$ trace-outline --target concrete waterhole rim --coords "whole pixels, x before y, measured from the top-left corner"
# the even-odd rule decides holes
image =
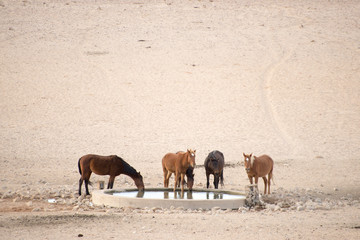
[[[124,207],[141,208],[158,208],[169,209],[172,207],[177,208],[181,207],[185,209],[211,209],[214,207],[218,207],[222,209],[237,209],[245,205],[245,194],[243,192],[231,190],[207,189],[193,189],[192,192],[208,192],[228,194],[235,195],[240,195],[244,196],[244,198],[228,199],[208,199],[204,200],[188,199],[150,199],[133,197],[129,197],[115,196],[111,194],[115,192],[134,191],[139,191],[135,187],[130,189],[123,189],[101,190],[96,190],[92,192],[92,201],[94,205],[102,206],[103,205],[110,207],[120,208]],[[172,190],[171,188],[146,188],[145,191],[167,191]]]

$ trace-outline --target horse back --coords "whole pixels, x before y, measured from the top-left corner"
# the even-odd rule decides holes
[[[116,173],[116,168],[119,164],[116,164],[116,156],[113,155],[109,156],[103,156],[91,154],[90,154],[82,156],[79,161],[81,166],[82,171],[90,171],[96,173],[94,174],[103,175],[109,175],[113,172],[115,171]]]
[[[262,155],[258,157],[255,157],[253,165],[253,167],[255,171],[259,177],[262,177],[272,172],[274,163],[271,157],[267,155]]]
[[[172,153],[168,153],[163,157],[162,162],[163,169],[165,169],[171,172],[175,172],[176,168],[175,169],[176,161],[179,156],[176,154]]]
[[[204,163],[205,168],[207,172],[214,173],[212,172],[217,171],[221,172],[223,170],[224,166],[224,156],[222,152],[216,150],[210,153],[209,154],[205,160]],[[216,168],[218,169],[213,169],[213,166],[209,166],[211,165],[210,163],[211,159],[215,159],[213,160],[217,161]]]

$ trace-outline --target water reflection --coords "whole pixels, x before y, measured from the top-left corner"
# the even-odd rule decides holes
[[[135,196],[138,198],[143,198],[145,194],[145,193],[144,189],[143,191],[138,191],[137,195]]]
[[[233,199],[244,198],[244,196],[242,195],[231,194],[219,192],[197,191],[182,191],[184,192],[179,191],[173,192],[175,191],[168,189],[170,190],[166,190],[140,191],[130,191],[118,192],[114,192],[113,195],[125,197],[130,197],[150,199],[189,199],[200,200]]]
[[[223,199],[223,193],[208,192],[206,193],[207,199]]]

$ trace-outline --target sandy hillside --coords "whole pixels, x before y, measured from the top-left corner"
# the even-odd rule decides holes
[[[0,233],[8,239],[72,239],[83,233],[85,239],[127,237],[134,240],[145,237],[163,239],[168,238],[167,229],[178,239],[193,237],[199,239],[238,238],[243,235],[269,239],[303,239],[316,238],[337,239],[359,239],[360,223],[360,68],[360,4],[357,0],[339,1],[168,1],[14,1],[0,0]],[[146,187],[163,186],[161,159],[165,153],[192,148],[197,150],[196,162],[200,166],[209,152],[216,149],[222,151],[229,166],[225,170],[225,189],[243,190],[248,180],[242,165],[242,153],[268,154],[275,160],[273,193],[263,211],[235,210],[190,211],[179,209],[153,211],[148,209],[110,209],[91,206],[91,198],[82,199],[77,196],[78,179],[77,161],[83,154],[94,153],[103,155],[118,154],[143,174]],[[206,185],[204,168],[195,168],[195,187],[202,188]],[[122,176],[116,178],[115,187],[134,186],[130,178]],[[93,175],[91,181],[104,180],[108,178]],[[57,204],[48,204],[47,199],[57,199]]]

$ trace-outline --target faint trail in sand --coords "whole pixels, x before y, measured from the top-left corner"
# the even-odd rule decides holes
[[[292,55],[293,51],[289,51],[288,53],[283,53],[279,60],[275,62],[268,66],[268,67],[264,72],[262,76],[261,91],[261,98],[266,114],[270,120],[271,124],[274,128],[274,130],[278,133],[282,140],[291,146],[294,145],[294,141],[292,138],[282,126],[279,122],[277,114],[273,106],[270,101],[271,89],[272,86],[271,83],[275,73],[279,71],[282,67],[289,59]]]

